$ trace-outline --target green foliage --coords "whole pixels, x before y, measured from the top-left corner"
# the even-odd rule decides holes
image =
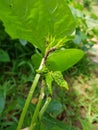
[[[51,130],[49,129],[54,130],[78,130],[74,127],[73,127],[66,125],[66,124],[59,121],[49,116],[47,116],[44,118],[43,119],[40,123],[39,122],[34,130]]]
[[[61,72],[62,71],[56,71],[52,73],[52,76],[55,82],[61,87],[63,87],[68,90],[68,85],[66,81],[65,81]]]
[[[61,49],[63,50],[58,50],[49,55],[49,56],[46,62],[46,66],[51,70],[56,71],[60,70],[58,71],[62,71],[66,70],[71,67],[75,64],[82,58],[84,54],[82,50],[74,49]]]
[[[18,121],[17,117],[18,117],[23,108],[25,100],[25,98],[27,94],[23,94],[29,90],[29,87],[31,83],[34,76],[34,71],[30,58],[33,53],[32,54],[32,50],[34,50],[33,46],[30,45],[32,44],[27,44],[25,47],[20,44],[18,40],[16,40],[12,41],[10,37],[4,32],[3,27],[2,30],[3,34],[1,35],[0,36],[2,36],[2,38],[0,38],[0,49],[4,50],[9,56],[10,57],[10,61],[8,62],[0,62],[0,100],[0,112],[2,108],[2,112],[0,114],[0,130],[3,130],[11,126],[14,130],[14,123],[16,127]],[[29,121],[30,120],[26,121],[25,119],[24,123],[25,125],[23,126],[27,126]],[[27,115],[29,115],[32,108],[28,113]],[[1,25],[0,23],[0,27],[2,27],[2,23]],[[3,56],[3,60],[5,60],[4,58]],[[27,91],[26,89],[27,87]],[[19,98],[20,97],[22,98]]]
[[[33,55],[32,55],[31,59],[34,67],[36,68],[34,69],[38,69],[39,66],[41,61],[42,57],[40,54],[36,53]]]
[[[78,3],[74,4],[73,2],[74,7],[70,7],[71,11],[65,1],[66,0],[60,0],[62,1],[57,0],[51,1],[53,0],[20,0],[22,1],[16,0],[5,0],[7,1],[0,0],[0,18],[3,22],[5,27],[6,32],[13,38],[17,38],[22,40],[19,40],[23,46],[20,47],[18,43],[13,45],[20,50],[15,51],[16,57],[13,58],[14,59],[11,63],[9,56],[12,58],[13,52],[9,50],[14,50],[15,48],[7,49],[10,51],[1,51],[0,56],[0,62],[10,62],[12,68],[4,68],[4,72],[9,69],[7,73],[12,73],[7,76],[11,77],[12,75],[13,82],[9,83],[9,86],[12,86],[12,88],[9,87],[9,90],[7,94],[8,97],[13,97],[10,99],[15,100],[15,104],[7,108],[9,109],[4,110],[5,102],[5,98],[2,91],[0,90],[1,110],[0,108],[1,113],[5,112],[0,120],[0,122],[5,121],[4,116],[10,112],[16,111],[16,113],[12,115],[14,121],[10,122],[4,126],[2,125],[1,129],[10,126],[12,126],[7,129],[16,129],[16,123],[19,120],[15,117],[19,117],[19,113],[23,108],[23,101],[20,97],[16,102],[17,95],[21,95],[21,96],[25,97],[26,93],[28,90],[28,82],[32,82],[32,77],[34,73],[34,69],[30,61],[28,60],[32,54],[32,60],[34,67],[38,69],[38,67],[40,64],[42,57],[44,57],[44,66],[46,62],[46,66],[41,69],[36,71],[39,75],[43,76],[40,78],[45,78],[46,84],[48,88],[49,93],[44,96],[50,95],[55,96],[52,94],[59,95],[56,92],[52,92],[55,85],[52,83],[54,79],[58,86],[68,89],[67,81],[63,77],[62,72],[68,69],[74,65],[82,58],[84,54],[82,50],[76,49],[65,49],[68,48],[72,48],[73,43],[75,48],[81,48],[86,50],[92,46],[94,42],[90,39],[94,36],[94,29],[97,24],[97,20],[90,17],[86,17],[86,14],[83,13],[83,9],[84,9],[82,5]],[[70,99],[68,96],[66,91],[63,92],[67,95],[63,97],[61,93],[58,98],[62,97],[62,101],[54,100],[52,101],[47,109],[47,113],[55,118],[64,111],[70,116],[69,120],[73,118],[77,113],[67,113],[67,111],[74,107],[77,108],[78,104],[75,105],[72,101],[74,97]],[[72,124],[68,125],[65,124],[49,117],[46,118],[47,114],[46,113],[44,118],[43,116],[43,120],[37,122],[36,130],[65,130],[74,130],[74,127],[72,127]],[[30,114],[34,112],[34,109],[30,109],[24,121],[24,127],[29,126],[32,114]],[[39,49],[34,50],[31,46],[28,48],[28,43],[27,41],[31,42],[34,46],[34,47]],[[84,130],[86,125],[84,119],[81,123]],[[76,26],[76,30],[75,35],[73,33],[73,37],[70,37]],[[21,81],[18,83],[16,81],[17,76],[19,81],[21,76]],[[4,39],[4,35],[0,35],[0,39]],[[29,54],[24,51],[24,48],[30,52]],[[48,53],[44,56],[43,54],[47,52],[48,49]],[[38,91],[34,96],[38,96]],[[72,103],[70,108],[68,103]],[[28,69],[31,72],[28,75]],[[65,101],[66,99],[65,104],[60,103]],[[26,92],[23,93],[24,88]],[[22,87],[19,84],[23,84]],[[74,24],[76,20],[76,25]],[[1,48],[0,48],[2,50],[6,50]],[[33,53],[36,51],[38,53]],[[14,81],[14,86],[12,85]],[[41,85],[39,81],[39,86]],[[25,120],[28,118],[30,120]],[[71,43],[71,46],[68,45]],[[24,70],[25,67],[26,73]],[[16,88],[15,86],[19,86]],[[18,104],[18,108],[16,107]],[[67,106],[69,107],[67,110]],[[88,119],[90,118],[88,115]],[[95,118],[97,122],[97,118]],[[5,119],[8,121],[9,119]],[[58,87],[55,88],[58,89]]]
[[[17,38],[26,40],[32,43],[36,47],[40,49],[43,53],[45,50],[46,44],[45,42],[46,38],[48,35],[52,35],[52,37],[55,37],[57,42],[60,38],[66,37],[64,36],[69,35],[73,32],[75,24],[74,25],[74,20],[70,10],[64,0],[59,1],[59,0],[52,1],[50,0],[46,1],[46,0],[23,0],[22,1],[18,0],[6,1],[1,0],[0,3],[0,18],[4,23],[4,25],[7,33],[8,32],[12,37],[13,38]]]
[[[8,36],[4,30],[4,28],[1,21],[0,22],[0,44],[1,44],[3,40],[7,39]]]
[[[95,15],[95,11],[91,8],[95,8],[93,6],[93,1],[89,0],[81,0],[79,3],[78,0],[74,1],[75,0],[69,0],[68,3],[69,1],[70,8],[76,21],[76,31],[74,37],[69,45],[69,46],[67,45],[68,48],[73,46],[73,47],[77,48],[81,48],[85,51],[88,51],[96,42],[97,41],[92,39],[94,38],[97,39],[98,22],[98,16]],[[96,11],[97,13],[97,10]]]
[[[81,125],[82,123],[83,130],[93,130],[94,128],[94,127],[88,120],[84,119],[85,120],[81,119],[80,118]]]
[[[68,85],[64,78],[63,77],[62,73],[60,71],[56,71],[52,72],[53,71],[49,72],[45,75],[46,86],[47,85],[49,93],[52,94],[53,94],[53,80],[58,86],[63,87],[68,90]]]
[[[52,94],[52,82],[53,80],[51,72],[50,72],[46,74],[45,78],[46,84],[48,88],[49,93]]]
[[[55,99],[53,99],[50,103],[46,111],[47,113],[52,115],[52,116],[56,118],[56,117],[64,111],[64,108],[62,104],[59,100]]]
[[[0,115],[4,109],[5,105],[5,96],[4,91],[0,90]]]
[[[10,58],[7,52],[1,49],[0,50],[0,62],[9,62],[10,60]]]

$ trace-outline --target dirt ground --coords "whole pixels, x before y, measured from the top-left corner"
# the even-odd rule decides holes
[[[96,44],[91,48],[95,51],[90,51],[91,55],[91,58],[93,62],[98,63],[98,43]]]

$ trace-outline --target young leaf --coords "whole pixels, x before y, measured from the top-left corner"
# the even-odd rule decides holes
[[[3,22],[5,27],[6,32],[13,38],[17,38],[26,40],[32,43],[35,47],[39,48],[43,53],[44,51],[46,46],[45,43],[46,38],[48,35],[52,35],[53,38],[54,36],[56,40],[57,40],[71,34],[74,31],[75,25],[74,19],[70,10],[65,0],[0,0],[0,18]]]
[[[52,94],[52,83],[53,79],[50,72],[46,74],[45,78],[48,89],[50,94]]]
[[[63,50],[58,50],[50,54],[47,59],[46,64],[47,68],[48,68],[53,71],[64,71],[71,67],[75,64],[84,56],[84,52],[82,50],[76,49],[65,49]]]
[[[61,87],[63,87],[67,89],[68,91],[68,85],[66,81],[65,81],[61,72],[60,71],[56,71],[52,73],[53,78],[56,83]]]
[[[44,75],[48,73],[49,71],[47,67],[45,65],[43,68],[39,70],[40,69],[36,70],[36,72],[41,74]]]

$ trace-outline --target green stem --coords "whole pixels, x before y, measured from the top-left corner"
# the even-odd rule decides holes
[[[40,77],[40,74],[36,74],[36,76],[35,77],[32,85],[27,98],[22,112],[20,118],[18,125],[17,130],[21,130],[21,129],[24,119],[25,116],[29,105],[32,98],[32,96],[36,87]],[[44,59],[42,59],[41,66],[40,64],[39,70],[42,69],[44,63]]]
[[[46,101],[39,114],[39,120],[41,120],[44,114],[44,113],[46,110],[51,100],[51,97],[48,97]]]
[[[38,117],[40,108],[41,106],[42,101],[44,97],[44,86],[42,86],[40,93],[39,99],[38,103],[34,112],[34,114],[32,118],[31,124],[29,128],[29,130],[34,130]]]

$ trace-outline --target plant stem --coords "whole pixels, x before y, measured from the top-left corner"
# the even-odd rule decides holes
[[[29,130],[34,130],[37,120],[38,119],[39,111],[41,106],[42,101],[44,97],[44,87],[46,87],[43,85],[41,86],[41,91],[40,92],[39,100],[33,115],[34,114],[32,118],[31,124],[29,128]],[[43,82],[43,81],[42,81]],[[43,84],[43,83],[42,84]]]
[[[44,115],[44,113],[46,110],[51,100],[51,97],[48,97],[40,112],[39,115],[39,120],[41,120],[43,115]]]
[[[32,85],[27,98],[22,112],[20,118],[18,125],[17,130],[21,130],[21,129],[24,119],[25,116],[28,108],[31,100],[32,98],[32,96],[36,87],[40,77],[40,74],[36,74],[36,76],[35,77]],[[44,64],[44,59],[42,59],[39,69],[39,70],[42,69],[42,68]]]

